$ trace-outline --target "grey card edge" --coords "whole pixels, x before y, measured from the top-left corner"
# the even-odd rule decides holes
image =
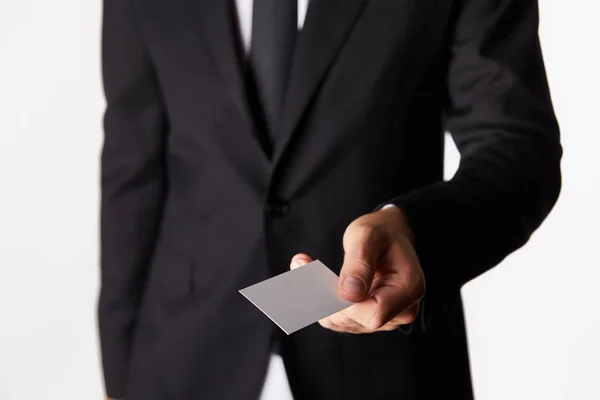
[[[297,329],[289,332],[285,329],[275,320],[261,309],[254,301],[243,292],[244,289],[238,291],[241,294],[257,308],[262,314],[266,316],[276,325],[287,335],[289,335],[299,329]]]

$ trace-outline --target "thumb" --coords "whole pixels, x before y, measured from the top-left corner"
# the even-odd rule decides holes
[[[344,235],[344,262],[340,274],[340,291],[343,297],[350,301],[358,302],[362,300],[368,295],[376,270],[376,265],[379,258],[384,253],[387,242],[387,235],[380,227],[368,225],[351,224],[346,231]]]

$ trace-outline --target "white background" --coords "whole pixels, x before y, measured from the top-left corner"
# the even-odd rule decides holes
[[[100,80],[99,33],[101,6],[99,1],[63,0],[0,0],[0,400],[28,400],[51,399],[74,400],[102,398],[101,372],[99,368],[95,314],[98,279],[97,253],[98,171],[103,103]],[[598,2],[587,0],[540,0],[542,22],[540,30],[555,106],[561,124],[565,154],[563,160],[564,187],[558,205],[528,245],[487,274],[466,285],[464,291],[475,391],[478,400],[534,399],[555,400],[600,399],[600,312],[600,255],[597,230],[600,219],[600,80]],[[454,148],[448,149],[448,176],[455,168],[458,157]]]

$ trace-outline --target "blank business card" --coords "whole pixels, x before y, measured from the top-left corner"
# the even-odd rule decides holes
[[[244,296],[265,314],[288,335],[319,320],[351,306],[353,303],[342,298],[338,293],[338,276],[321,262],[317,260],[303,266],[242,289],[240,293]]]

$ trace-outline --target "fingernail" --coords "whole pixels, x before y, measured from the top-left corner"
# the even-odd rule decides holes
[[[365,288],[364,284],[362,280],[354,276],[349,276],[344,279],[343,284],[343,290],[348,293],[358,295],[364,293]]]
[[[295,269],[300,267],[304,265],[303,261],[300,259],[295,259],[292,263],[292,269]]]

